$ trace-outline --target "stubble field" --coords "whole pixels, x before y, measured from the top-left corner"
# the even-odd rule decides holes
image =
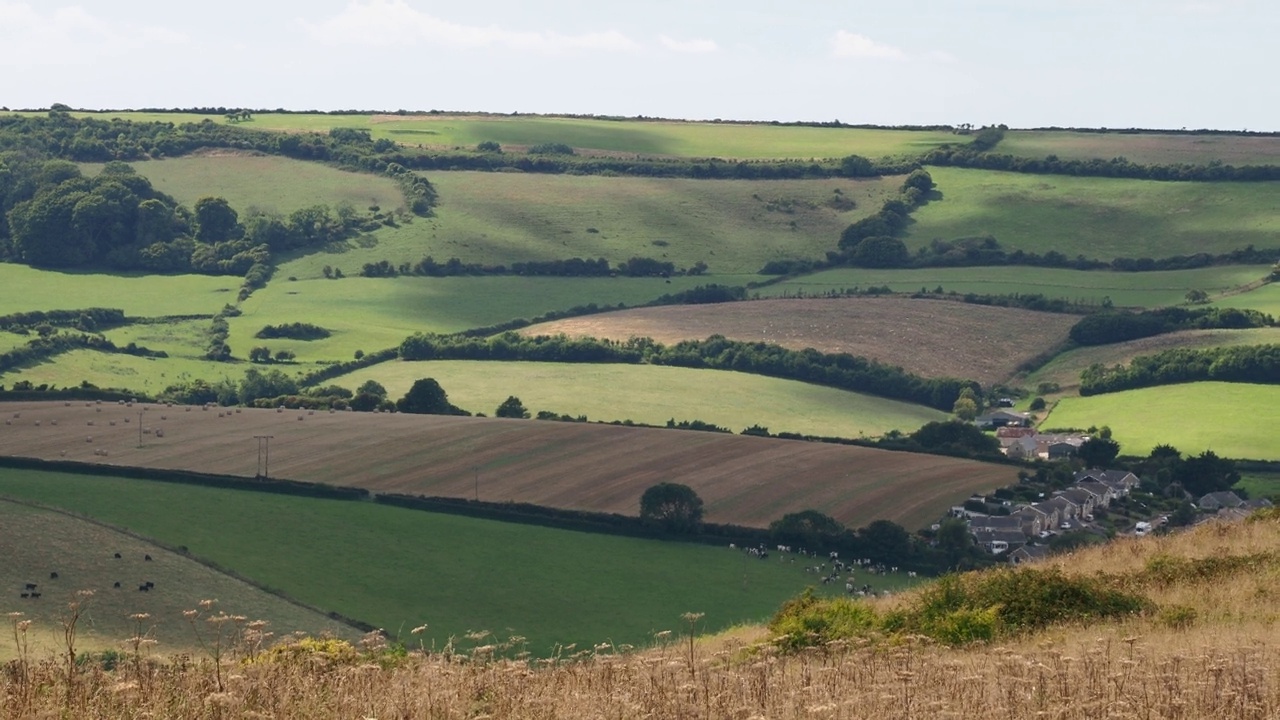
[[[943,457],[845,446],[697,432],[573,423],[391,414],[306,412],[245,409],[239,412],[154,406],[141,419],[145,427],[164,429],[164,438],[138,433],[139,407],[51,403],[8,403],[3,409],[8,423],[0,429],[0,454],[131,466],[186,469],[253,477],[258,467],[256,435],[270,434],[270,475],[276,477],[362,487],[377,491],[469,498],[478,493],[482,500],[525,502],[555,507],[635,514],[644,489],[663,481],[690,485],[705,501],[708,521],[764,526],[790,512],[816,508],[850,526],[863,526],[875,519],[889,519],[912,529],[932,522],[974,491],[991,489],[1014,481],[1016,468]]]

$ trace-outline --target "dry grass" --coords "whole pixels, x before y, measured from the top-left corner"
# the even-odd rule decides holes
[[[705,500],[708,520],[764,527],[786,513],[815,508],[855,528],[877,519],[890,519],[912,529],[927,524],[973,492],[1013,483],[1016,468],[930,455],[892,452],[867,448],[699,432],[542,421],[390,414],[211,409],[154,406],[144,414],[144,427],[164,429],[164,437],[146,434],[139,449],[138,406],[26,402],[5,404],[0,412],[11,423],[0,427],[0,454],[129,466],[185,469],[253,477],[258,461],[256,435],[270,434],[270,474],[274,477],[365,487],[375,491],[470,498],[478,489],[482,500],[526,502],[548,506],[636,514],[643,490],[664,480],[688,484]]]
[[[793,349],[813,348],[828,353],[846,352],[898,366],[925,377],[945,376],[976,380],[986,385],[1006,381],[1022,363],[1065,342],[1069,328],[1079,319],[1075,316],[926,299],[861,297],[832,299],[779,299],[720,304],[645,308],[574,318],[536,325],[522,330],[525,335],[558,334],[612,338],[649,337],[666,344],[720,334],[735,340],[769,342]]]
[[[495,646],[480,646],[471,652],[399,655],[322,643],[298,644],[245,661],[226,661],[217,672],[209,659],[176,658],[166,663],[125,663],[112,672],[94,668],[71,674],[57,659],[10,664],[0,677],[3,717],[334,718],[366,717],[495,718],[1052,718],[1062,720],[1105,718],[1223,718],[1259,720],[1280,716],[1280,655],[1274,626],[1277,601],[1274,564],[1266,568],[1245,567],[1208,585],[1187,575],[1145,590],[1162,606],[1186,601],[1197,619],[1174,627],[1159,613],[1123,622],[1057,628],[1003,645],[948,649],[912,637],[895,642],[844,642],[798,654],[782,654],[743,630],[712,642],[686,643],[682,637],[666,636],[651,650],[629,653],[603,646],[544,661],[494,658]],[[1235,557],[1275,548],[1280,541],[1280,525],[1273,519],[1260,523],[1205,527],[1175,538],[1131,540],[1055,560],[1070,573],[1126,573],[1139,585],[1153,559],[1171,554],[1186,558]]]

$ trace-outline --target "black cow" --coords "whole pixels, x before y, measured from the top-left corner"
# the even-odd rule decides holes
[[[37,584],[35,583],[26,583],[25,585],[25,589],[29,591],[31,590],[35,590],[37,588]]]
[[[118,553],[114,553],[114,558],[117,559],[121,559],[122,557],[121,553],[117,552]]]
[[[21,598],[25,599],[30,597],[30,594],[26,592],[22,592],[20,596]]]
[[[121,583],[118,581],[116,581],[113,585],[114,588],[118,588],[117,589],[121,587]]]
[[[38,592],[34,592],[30,593],[30,598],[40,598],[42,593]]]
[[[144,560],[146,561],[150,561],[153,559],[152,558],[149,554],[145,554],[147,555],[144,555]]]
[[[151,587],[146,584],[140,584],[137,589],[141,592],[149,592],[150,588]]]
[[[147,589],[153,589],[155,586],[154,582],[150,581],[146,581],[145,585],[149,588]]]
[[[50,579],[58,579],[60,575],[56,572],[51,572],[50,575]]]

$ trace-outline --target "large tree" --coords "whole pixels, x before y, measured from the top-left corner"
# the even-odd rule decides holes
[[[647,489],[642,496],[640,504],[640,519],[669,532],[686,533],[696,531],[703,517],[703,502],[696,492],[686,485],[675,483],[661,483]]]
[[[517,396],[509,396],[505,401],[498,406],[495,412],[495,417],[524,419],[530,417],[530,413]]]
[[[208,243],[222,242],[236,237],[238,228],[238,215],[225,198],[217,197],[206,197],[197,200],[194,207],[196,226],[196,239]]]
[[[463,415],[471,414],[451,404],[448,400],[447,393],[433,377],[416,380],[406,395],[396,402],[396,409],[400,412],[422,414]]]
[[[841,541],[847,530],[839,521],[815,510],[805,510],[799,512],[786,514],[780,519],[772,523],[769,528],[770,537],[782,543],[799,545],[811,550],[817,550],[832,547]]]

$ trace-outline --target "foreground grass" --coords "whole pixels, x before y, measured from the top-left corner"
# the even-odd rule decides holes
[[[916,718],[1045,717],[1073,720],[1140,717],[1262,720],[1280,715],[1280,650],[1275,643],[1277,565],[1274,550],[1280,539],[1280,526],[1272,519],[1256,523],[1210,524],[1179,536],[1125,540],[1049,561],[1068,576],[1100,577],[1145,595],[1157,610],[1121,621],[1087,621],[1025,634],[994,645],[957,649],[935,646],[917,635],[886,644],[873,638],[835,642],[815,652],[781,653],[765,630],[744,628],[689,645],[677,637],[644,652],[616,654],[607,646],[544,662],[492,659],[490,646],[465,655],[413,653],[405,659],[378,650],[320,653],[323,648],[294,645],[237,667],[225,688],[209,662],[124,666],[111,673],[90,668],[70,687],[56,661],[19,666],[17,673],[0,676],[0,689],[13,697],[17,713],[203,718],[218,714],[288,718],[405,717],[467,718],[482,715],[509,718],[594,717],[607,707],[610,717]],[[913,601],[915,593],[880,604],[879,609]]]
[[[234,303],[243,278],[232,276],[177,275],[154,275],[40,270],[17,264],[0,263],[0,285],[3,289],[3,308],[0,313],[96,307],[124,309],[126,315],[148,317],[216,313],[227,303]]]
[[[847,225],[878,210],[902,182],[900,177],[853,181],[840,179],[763,181],[672,179],[478,172],[426,173],[441,195],[433,218],[413,220],[346,244],[341,255],[324,251],[284,263],[281,275],[317,278],[326,264],[341,268],[350,276],[368,262],[415,263],[430,254],[439,262],[455,256],[468,263],[507,264],[520,261],[603,257],[615,265],[637,255],[673,262],[679,270],[704,261],[713,273],[754,273],[772,259],[821,259]],[[832,207],[836,200],[854,201],[856,208]]]
[[[1154,258],[1201,253],[1219,254],[1251,245],[1261,248],[1274,246],[1280,218],[1274,211],[1274,199],[1280,191],[1280,182],[1243,183],[1168,182],[1033,175],[991,171],[948,168],[929,169],[942,196],[915,211],[905,241],[911,250],[928,245],[931,240],[993,235],[1005,249],[1042,253],[1052,250],[1074,259],[1077,255],[1105,260],[1117,257]]]
[[[1064,397],[1041,424],[1046,428],[1079,428],[1110,426],[1125,455],[1146,455],[1157,444],[1170,444],[1189,455],[1210,449],[1222,457],[1273,460],[1280,459],[1280,445],[1275,442],[1275,429],[1280,426],[1280,386],[1213,382],[1199,382],[1126,391],[1088,397]]]
[[[418,378],[433,377],[441,383],[456,406],[490,415],[510,395],[517,395],[531,412],[545,410],[602,421],[629,420],[642,424],[663,425],[670,419],[706,421],[737,432],[756,423],[773,430],[842,437],[876,436],[893,429],[909,432],[931,421],[946,420],[946,414],[922,406],[793,381],[735,372],[641,365],[583,364],[527,362],[452,361],[398,362],[378,364],[331,381],[353,389],[368,380],[377,380],[387,388],[391,397],[403,396]]]
[[[1202,289],[1212,296],[1259,281],[1269,272],[1267,266],[1218,266],[1191,270],[1130,273],[1023,267],[930,268],[897,270],[839,269],[820,272],[760,288],[757,292],[763,297],[814,295],[854,288],[887,287],[896,292],[908,293],[934,290],[940,286],[946,292],[988,294],[1038,294],[1084,304],[1100,305],[1108,298],[1118,307],[1160,307],[1185,303],[1187,289]],[[1222,302],[1249,303],[1254,294],[1270,287],[1232,296]]]
[[[403,206],[402,193],[394,181],[384,176],[340,170],[322,163],[297,160],[276,156],[262,156],[225,151],[193,156],[133,163],[134,170],[149,179],[155,188],[172,196],[191,208],[198,199],[211,196],[224,197],[242,216],[251,209],[285,215],[299,209],[321,204],[334,208],[347,203],[363,214],[369,206],[378,206],[386,212]],[[101,165],[86,165],[86,174],[95,175]]]
[[[407,637],[410,628],[429,622],[429,632],[416,638],[440,648],[451,638],[479,629],[527,637],[529,651],[545,656],[558,643],[647,643],[656,631],[676,628],[682,612],[705,612],[708,629],[763,618],[784,599],[813,580],[800,563],[752,560],[725,548],[595,535],[399,509],[366,502],[343,502],[123,479],[30,471],[5,471],[0,477],[0,494],[27,499],[85,514],[179,547],[313,606],[358,618]]]

